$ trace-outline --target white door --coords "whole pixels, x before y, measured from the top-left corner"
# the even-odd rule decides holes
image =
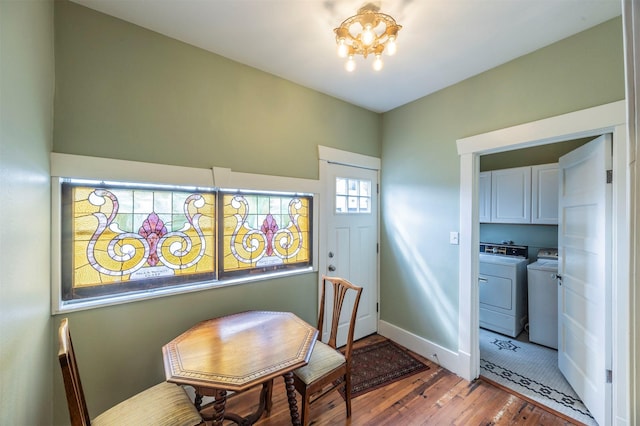
[[[326,211],[327,252],[320,255],[326,256],[326,271],[320,271],[327,275],[344,278],[355,284],[363,287],[356,324],[354,339],[361,338],[377,331],[377,308],[378,296],[377,291],[378,269],[378,172],[374,170],[329,163],[327,169],[325,187],[325,201],[330,206]],[[346,332],[349,322],[348,314],[342,316],[338,336],[338,347],[346,342]],[[353,298],[345,301],[345,309],[353,303]],[[325,332],[329,331],[325,324]]]
[[[559,231],[558,330],[558,358],[559,368],[599,424],[611,424],[611,385],[608,372],[611,367],[610,311],[611,293],[610,243],[611,215],[611,185],[607,183],[607,171],[611,170],[612,158],[611,135],[604,135],[559,158]]]

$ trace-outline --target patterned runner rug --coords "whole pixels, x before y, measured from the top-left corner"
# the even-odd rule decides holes
[[[431,368],[415,358],[405,349],[388,340],[352,350],[352,398],[356,397],[389,384],[413,374],[430,369]],[[344,399],[344,393],[341,387],[340,392]]]
[[[518,340],[480,328],[480,374],[485,377],[529,399],[539,403],[580,422],[586,425],[597,425],[587,409],[558,369],[557,351],[552,349],[525,341]]]

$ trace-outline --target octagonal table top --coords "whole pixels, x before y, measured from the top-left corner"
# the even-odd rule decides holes
[[[317,337],[317,329],[289,312],[257,311],[248,311],[207,320],[198,323],[162,347],[166,379],[170,382],[198,387],[236,391],[242,391],[255,385],[289,372],[307,364]]]

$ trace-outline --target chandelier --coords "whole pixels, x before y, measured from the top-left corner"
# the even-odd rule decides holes
[[[355,54],[362,55],[365,59],[370,54],[375,56],[373,63],[373,69],[379,71],[383,65],[381,56],[384,51],[389,55],[395,54],[397,33],[402,27],[389,15],[378,12],[379,8],[371,3],[358,10],[357,14],[346,19],[335,29],[338,57],[348,58],[345,66],[347,71],[352,72],[356,66],[354,58]]]

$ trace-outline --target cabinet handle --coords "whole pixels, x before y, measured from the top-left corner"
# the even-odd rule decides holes
[[[486,283],[489,281],[485,278],[480,278],[479,276],[478,281],[481,283]]]

